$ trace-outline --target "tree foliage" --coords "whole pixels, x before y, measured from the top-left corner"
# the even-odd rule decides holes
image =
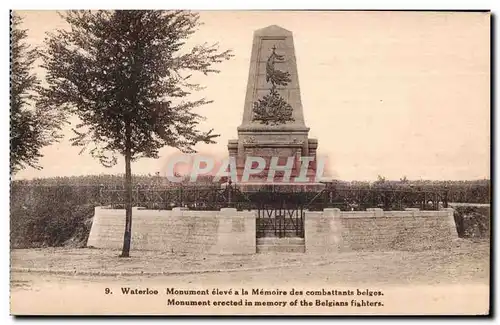
[[[203,118],[192,109],[210,103],[207,99],[188,100],[193,91],[201,89],[200,85],[190,82],[191,77],[190,70],[206,74],[220,72],[211,66],[232,57],[230,51],[218,52],[218,45],[198,45],[187,51],[182,51],[186,41],[196,30],[200,24],[198,14],[184,11],[153,11],[71,11],[61,15],[72,28],[68,30],[60,30],[50,35],[47,40],[47,49],[44,55],[44,66],[48,71],[47,79],[49,86],[44,92],[45,103],[53,107],[60,107],[78,116],[82,122],[74,130],[76,134],[73,144],[86,148],[106,166],[116,163],[116,154],[126,155],[128,136],[132,160],[142,157],[157,158],[158,150],[165,146],[175,147],[185,152],[194,152],[194,145],[199,142],[213,143],[216,136],[213,131],[201,132],[198,127]]]
[[[34,71],[36,61],[39,56],[38,49],[29,45],[26,41],[27,37],[27,30],[21,28],[22,18],[14,13],[11,18],[11,71],[10,106],[10,170],[12,174],[28,166],[39,169],[38,161],[42,156],[41,149],[61,138],[59,131],[64,118],[58,110],[51,109],[40,104],[39,99],[40,81]]]
[[[81,121],[74,130],[77,135],[72,139],[74,145],[90,148],[91,154],[107,167],[115,164],[120,153],[125,159],[125,188],[126,216],[123,251],[121,256],[128,257],[130,248],[132,217],[132,182],[131,161],[143,157],[158,158],[158,150],[166,145],[190,153],[195,151],[194,147],[198,142],[213,143],[217,135],[211,130],[205,132],[198,129],[203,117],[193,110],[211,102],[204,98],[194,100],[190,98],[191,92],[200,89],[200,85],[191,81],[192,71],[205,74],[218,73],[212,66],[229,59],[232,55],[229,50],[219,52],[217,45],[202,44],[185,51],[186,40],[195,32],[200,24],[198,14],[185,11],[139,10],[114,11],[70,11],[61,15],[71,28],[67,30],[58,30],[47,38],[47,48],[43,55],[47,76],[48,87],[43,90],[43,104],[49,107],[61,109],[78,117]]]

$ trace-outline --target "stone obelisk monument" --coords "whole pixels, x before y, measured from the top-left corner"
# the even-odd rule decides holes
[[[250,179],[239,183],[246,189],[258,188],[258,184],[269,183],[268,175],[269,161],[272,157],[279,157],[280,165],[286,165],[288,157],[293,157],[295,163],[290,169],[292,177],[299,175],[300,157],[316,157],[317,140],[308,138],[309,129],[305,124],[298,77],[293,37],[291,32],[275,25],[254,31],[253,43],[242,124],[238,128],[238,140],[229,140],[228,147],[230,156],[235,157],[237,162],[238,180],[241,180],[246,156],[261,157],[267,161],[266,169],[258,175],[252,175]],[[300,184],[288,184],[301,186],[312,190],[321,188],[322,184],[311,181]],[[284,171],[277,171],[271,183],[284,185],[282,178]],[[314,159],[308,166],[307,174],[310,178],[315,175],[316,163]]]

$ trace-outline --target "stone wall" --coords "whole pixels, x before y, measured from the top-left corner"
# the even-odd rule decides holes
[[[416,208],[405,211],[384,211],[380,209],[370,209],[366,211],[343,212],[338,209],[326,209],[321,212],[306,212],[304,224],[306,253],[323,254],[360,250],[422,250],[448,247],[458,236],[452,208],[439,211],[420,211]],[[256,254],[256,211],[236,211],[236,209],[221,209],[221,211],[192,211],[176,208],[171,211],[159,210],[144,210],[134,207],[132,229],[132,250],[154,250],[178,253],[237,254]],[[125,211],[97,207],[87,245],[98,248],[122,249]]]
[[[164,210],[145,210],[134,207],[133,212],[131,249],[140,250],[155,250],[169,252],[174,252],[222,254],[251,254],[256,252],[255,223],[255,212],[238,212],[234,209],[223,209],[219,211],[189,211],[176,208],[170,211]],[[92,226],[87,244],[88,247],[122,249],[125,221],[125,210],[109,209],[101,207],[96,207]]]
[[[306,212],[305,231],[306,252],[313,253],[327,253],[357,250],[421,250],[448,247],[458,236],[453,215],[453,209],[449,208],[439,211],[420,211],[416,209],[408,209],[408,211],[384,211],[380,209],[372,209],[365,211],[342,212],[338,209],[326,209],[322,212]]]

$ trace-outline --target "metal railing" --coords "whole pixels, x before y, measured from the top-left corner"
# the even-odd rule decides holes
[[[437,210],[442,207],[448,207],[448,190],[425,191],[412,189],[407,190],[397,189],[384,189],[374,188],[360,189],[327,187],[321,191],[306,191],[282,192],[267,188],[251,192],[245,192],[235,185],[229,184],[223,188],[213,187],[185,187],[181,186],[168,188],[145,188],[137,187],[133,189],[132,201],[134,206],[139,206],[149,209],[171,209],[175,207],[184,207],[195,210],[217,210],[222,208],[231,207],[241,210],[257,209],[261,206],[285,205],[292,207],[299,206],[305,209],[314,210],[321,210],[325,208],[338,208],[345,211],[362,210],[369,208],[381,208],[385,210],[403,210],[407,208],[418,208],[422,210]],[[125,205],[125,189],[111,189],[103,187],[99,190],[100,204],[122,209]]]

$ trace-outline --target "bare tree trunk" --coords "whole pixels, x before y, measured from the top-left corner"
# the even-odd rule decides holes
[[[131,127],[129,123],[126,127],[126,135],[125,166],[125,204],[126,213],[125,226],[124,239],[122,253],[119,257],[129,257],[130,255],[131,238],[132,216],[132,186],[131,163]]]

